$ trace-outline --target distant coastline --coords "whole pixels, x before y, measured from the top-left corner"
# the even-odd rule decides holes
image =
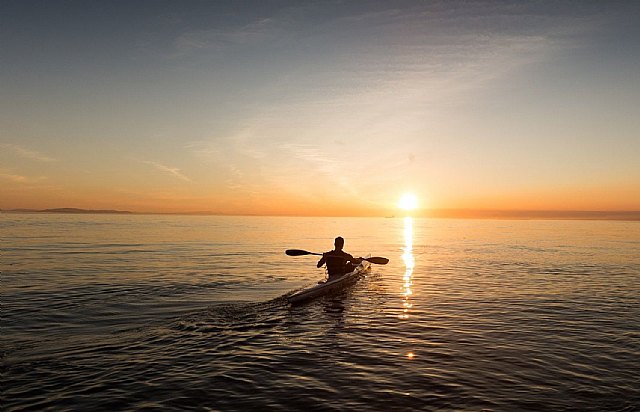
[[[543,210],[487,210],[465,209],[433,209],[429,210],[415,211],[409,215],[418,218],[455,219],[517,220],[597,220],[620,221],[640,221],[640,211],[565,211]],[[0,213],[16,213],[37,214],[41,213],[64,214],[107,214],[130,215],[173,215],[196,216],[270,216],[293,217],[303,217],[307,215],[276,214],[272,215],[250,214],[233,214],[210,211],[176,212],[137,212],[122,210],[99,209],[63,208],[50,208],[48,209],[0,209]],[[382,215],[378,217],[393,218],[403,218],[404,214],[394,215]],[[325,216],[315,215],[309,217],[339,217],[329,215]],[[348,216],[341,217],[363,217],[361,216]],[[364,216],[368,218],[377,216]]]
[[[53,208],[51,209],[18,209],[0,210],[0,212],[5,213],[49,213],[72,214],[136,214],[130,211],[110,210],[100,210],[73,208]]]

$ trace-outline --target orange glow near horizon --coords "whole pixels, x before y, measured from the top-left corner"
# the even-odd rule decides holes
[[[141,213],[193,213],[198,212],[215,214],[236,215],[327,216],[350,216],[377,217],[395,215],[398,209],[383,206],[383,202],[368,202],[360,198],[316,199],[312,197],[278,193],[222,193],[216,195],[178,190],[146,191],[142,189],[123,192],[115,189],[84,188],[79,192],[71,188],[43,188],[41,193],[29,187],[0,186],[0,210],[31,209],[67,208],[120,210]],[[610,212],[614,219],[616,213],[638,210],[630,200],[626,208],[616,207],[614,200],[623,200],[614,193],[591,207],[584,202],[559,201],[553,204],[551,197],[539,196],[544,199],[523,199],[519,201],[503,199],[494,203],[487,200],[463,202],[455,202],[451,207],[444,203],[442,208],[412,210],[413,201],[404,200],[393,206],[403,206],[401,210],[415,217],[454,217],[465,218],[536,217],[535,211],[559,212],[554,216],[581,217],[573,211],[595,211]]]

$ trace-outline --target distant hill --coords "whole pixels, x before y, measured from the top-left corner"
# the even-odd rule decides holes
[[[109,210],[94,210],[90,209],[68,208],[56,208],[52,209],[47,209],[41,210],[38,212],[51,213],[61,213],[82,214],[129,214],[133,213],[129,211]]]
[[[11,213],[55,213],[78,214],[130,214],[134,213],[129,211],[109,210],[94,210],[90,209],[68,208],[54,208],[50,209],[39,210],[35,209],[19,209],[1,210],[2,212]]]

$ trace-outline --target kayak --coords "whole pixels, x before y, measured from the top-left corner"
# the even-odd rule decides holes
[[[289,304],[298,304],[325,295],[337,292],[357,282],[357,281],[365,272],[369,270],[371,264],[367,261],[363,260],[353,271],[334,279],[322,282],[314,286],[297,292],[288,297]]]

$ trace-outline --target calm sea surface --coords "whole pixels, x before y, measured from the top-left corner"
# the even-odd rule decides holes
[[[419,219],[210,217],[28,214],[0,214],[0,387],[0,410],[97,410],[177,409],[194,410],[351,410],[355,411],[436,410],[482,410],[505,411],[591,410],[640,411],[640,222],[439,220]],[[287,247],[326,252],[338,234],[346,238],[345,250],[355,255],[385,256],[392,260],[385,266],[375,266],[369,275],[343,293],[292,308],[285,296],[324,277],[324,270],[315,268],[316,256],[288,257],[283,252]]]

